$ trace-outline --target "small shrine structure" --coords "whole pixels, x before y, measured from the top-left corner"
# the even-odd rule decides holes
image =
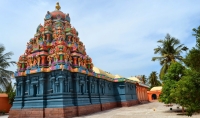
[[[156,100],[158,100],[162,91],[162,86],[155,86],[157,87],[153,87],[150,91],[147,91],[149,101]]]
[[[49,12],[48,10],[44,20],[44,25],[38,25],[34,37],[29,40],[24,54],[20,56],[17,64],[18,68],[15,74],[16,82],[16,96],[9,114],[9,118],[27,118],[31,117],[44,118],[61,118],[79,116],[122,106],[129,106],[140,103],[137,96],[136,87],[138,82],[123,78],[116,78],[110,74],[94,67],[92,60],[86,52],[85,46],[78,36],[78,32],[75,28],[71,26],[70,21],[71,20],[69,14],[62,13],[59,3],[57,3],[55,11]]]

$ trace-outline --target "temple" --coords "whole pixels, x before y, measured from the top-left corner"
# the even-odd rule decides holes
[[[148,101],[147,90],[148,86],[140,82],[133,79],[127,79],[119,75],[113,75],[98,68],[93,66],[92,60],[86,52],[85,46],[78,36],[78,32],[75,28],[71,26],[69,14],[62,13],[59,3],[57,3],[55,11],[47,12],[44,19],[44,25],[38,25],[35,35],[27,43],[27,47],[23,55],[20,56],[17,64],[18,68],[15,73],[16,83],[16,96],[12,107],[9,113],[9,118],[27,118],[31,117],[44,118],[61,118],[79,116],[84,115],[117,107],[136,105],[142,102]]]

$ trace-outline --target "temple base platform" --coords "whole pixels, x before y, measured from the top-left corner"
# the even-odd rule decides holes
[[[95,104],[82,106],[76,106],[61,108],[36,108],[18,109],[11,109],[9,113],[9,118],[70,118],[72,117],[86,115],[102,111],[112,109],[118,107],[127,107],[139,104],[139,101],[137,100],[130,100],[132,101],[120,102],[115,102],[99,104]]]

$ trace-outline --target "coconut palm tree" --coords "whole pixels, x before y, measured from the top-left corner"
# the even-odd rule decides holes
[[[142,77],[142,81],[145,85],[147,83],[147,79],[145,75],[142,75],[141,79]]]
[[[157,57],[153,57],[152,60],[152,61],[156,61],[156,60],[160,61],[160,64],[162,67],[160,71],[160,72],[159,76],[161,80],[162,80],[162,79],[164,75],[167,71],[171,63],[177,61],[175,60],[180,60],[180,61],[184,58],[180,55],[183,51],[187,51],[188,49],[184,44],[180,44],[180,41],[177,39],[173,37],[171,37],[168,33],[163,41],[162,39],[157,41],[157,42],[161,44],[161,45],[154,49],[154,54],[158,54],[161,56]]]
[[[11,80],[10,79],[13,74],[13,72],[6,69],[12,65],[10,64],[15,64],[15,63],[14,61],[10,61],[11,58],[9,57],[13,55],[13,54],[14,53],[10,52],[4,54],[5,48],[4,46],[0,44],[0,87],[3,92],[9,84]]]
[[[151,88],[156,86],[160,86],[161,84],[161,83],[158,79],[158,77],[156,71],[152,71],[152,72],[149,77],[149,83],[151,87]]]

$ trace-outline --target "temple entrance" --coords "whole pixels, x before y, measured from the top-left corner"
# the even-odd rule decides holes
[[[152,100],[156,100],[157,98],[156,94],[152,94]]]

